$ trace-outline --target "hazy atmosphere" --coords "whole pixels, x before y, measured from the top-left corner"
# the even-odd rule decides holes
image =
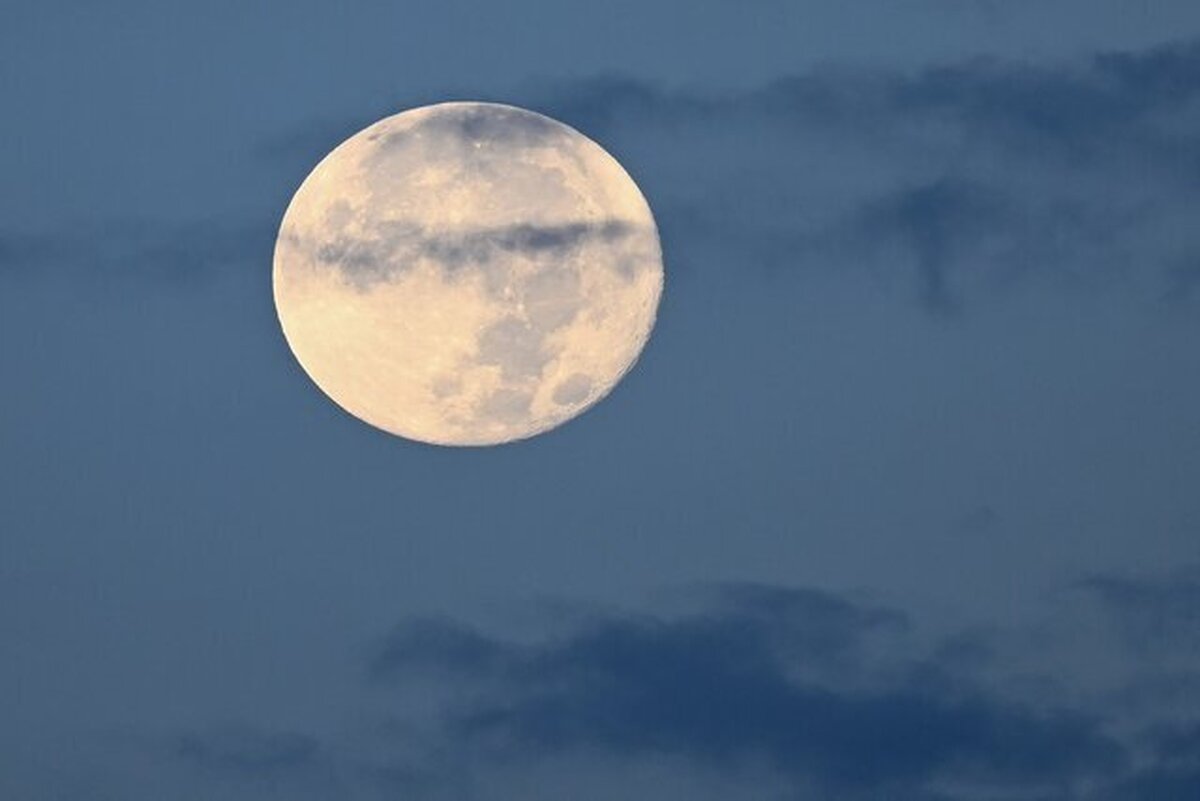
[[[417,3],[12,1],[0,26],[0,760],[0,798],[27,801],[383,801],[653,800],[658,801],[1192,801],[1200,789],[1200,7],[1192,0],[962,0]],[[384,116],[447,99],[517,104],[570,125],[610,152],[637,182],[659,226],[665,282],[655,329],[635,366],[605,400],[555,431],[491,448],[444,449],[385,434],[348,415],[318,391],[288,350],[272,298],[272,253],[285,208],[307,174],[336,145]]]

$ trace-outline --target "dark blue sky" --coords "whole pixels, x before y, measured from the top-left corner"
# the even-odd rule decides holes
[[[394,3],[15,2],[0,15],[0,764],[0,798],[65,801],[374,799],[501,801],[536,799],[1038,801],[1172,801],[1200,795],[1200,124],[1200,7],[1190,0],[822,2]],[[668,281],[657,328],[638,366],[604,403],[552,434],[496,449],[444,450],[391,438],[344,415],[312,386],[283,343],[270,298],[271,246],[287,200],[321,155],[372,120],[422,102],[475,98],[526,105],[581,129],[624,163],[652,204],[662,233]]]

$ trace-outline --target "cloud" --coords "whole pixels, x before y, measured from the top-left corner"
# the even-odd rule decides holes
[[[1150,303],[1192,301],[1200,242],[1193,211],[1200,199],[1200,155],[1193,146],[1200,124],[1200,42],[1190,41],[1133,52],[1104,53],[1071,62],[1039,63],[978,59],[915,70],[862,69],[838,64],[736,90],[702,91],[613,76],[526,86],[505,99],[550,114],[598,140],[631,170],[656,210],[669,270],[864,276],[935,315],[952,315],[1019,289],[1066,292],[1097,286],[1117,287]],[[0,236],[0,270],[84,266],[117,272],[120,263],[158,260],[161,274],[191,273],[244,256],[266,260],[273,227],[181,223],[121,224],[88,230]],[[587,237],[620,236],[620,229],[601,227],[469,232],[456,239],[424,240],[419,232],[398,230],[352,245],[367,273],[393,253],[396,237],[450,264],[484,259],[508,249],[552,254]],[[366,118],[286,133],[255,149],[281,192]],[[440,115],[448,142],[487,135],[535,143],[555,127],[539,118],[492,107],[479,114]],[[432,99],[424,95],[395,102],[379,116]],[[259,219],[276,220],[280,209],[263,209]],[[330,254],[351,244],[330,241]]]
[[[910,253],[915,263],[918,295],[923,307],[935,312],[954,312],[959,301],[952,288],[953,270],[981,239],[989,235],[1003,235],[1012,223],[1011,211],[1004,200],[984,186],[941,178],[921,185],[899,189],[893,194],[866,204],[854,223],[857,236],[874,244],[892,245]]]
[[[910,296],[932,313],[944,314],[1017,285],[1039,284],[1067,288],[1097,284],[1131,287],[1151,299],[1187,299],[1200,243],[1190,212],[1200,197],[1200,156],[1193,145],[1200,123],[1200,43],[1188,42],[1131,53],[1107,53],[1071,63],[1042,64],[976,60],[913,71],[834,67],[786,77],[747,90],[716,93],[666,87],[633,79],[605,78],[545,88],[536,105],[591,134],[626,158],[650,195],[666,235],[669,262],[727,270],[866,271],[887,285],[904,276]]]
[[[423,251],[441,262],[452,265],[468,262],[490,260],[495,252],[560,255],[564,252],[578,247],[583,241],[592,239],[609,242],[621,239],[633,233],[635,227],[624,221],[615,219],[599,223],[579,222],[557,225],[542,225],[522,224],[475,231],[468,231],[452,237],[444,236],[427,239],[423,244]]]
[[[1105,733],[1094,715],[1063,709],[1034,709],[914,663],[889,658],[881,671],[870,668],[869,641],[882,634],[907,630],[906,618],[892,610],[860,606],[821,592],[750,585],[719,587],[702,609],[674,616],[619,614],[588,617],[566,633],[530,642],[506,641],[446,620],[411,621],[400,626],[382,644],[368,666],[372,681],[381,686],[401,685],[416,674],[447,677],[457,701],[444,708],[441,753],[476,754],[464,760],[522,764],[573,754],[603,754],[618,759],[681,758],[700,770],[719,769],[734,776],[750,765],[765,765],[795,788],[814,787],[835,797],[933,797],[938,786],[949,782],[1031,794],[1107,776],[1125,759],[1124,748]]]
[[[337,235],[325,241],[309,242],[289,231],[284,234],[296,247],[312,252],[320,263],[337,267],[357,286],[366,289],[392,278],[395,274],[422,259],[432,260],[451,274],[467,266],[486,266],[502,255],[517,254],[534,259],[561,259],[589,243],[605,244],[617,242],[639,233],[637,227],[623,220],[611,219],[598,222],[578,222],[544,225],[526,223],[492,227],[471,227],[453,231],[431,231],[414,222],[398,220],[378,221],[367,235]]]
[[[1098,54],[1086,60],[1064,63],[1018,63],[982,58],[916,70],[857,69],[840,65],[779,78],[757,88],[720,94],[668,89],[631,78],[605,77],[550,89],[542,104],[564,119],[593,130],[610,130],[626,125],[668,124],[680,129],[699,123],[736,126],[754,120],[797,133],[820,129],[859,136],[919,135],[973,134],[1018,153],[1055,144],[1077,164],[1127,146],[1173,156],[1187,150],[1190,104],[1200,97],[1200,42],[1188,41],[1135,52]],[[864,130],[864,122],[897,124],[894,131]],[[925,125],[934,120],[948,126],[935,132]]]
[[[913,617],[895,609],[816,589],[726,582],[659,597],[659,605],[635,610],[554,604],[551,617],[507,635],[447,617],[404,619],[362,654],[359,692],[344,716],[352,727],[304,733],[251,724],[194,730],[171,740],[167,760],[225,797],[252,799],[282,797],[368,799],[402,797],[416,801],[505,801],[509,799],[647,797],[709,801],[731,798],[819,801],[896,798],[932,801],[1129,801],[1191,798],[1200,769],[1200,709],[1171,701],[1131,716],[1107,694],[1077,692],[1084,677],[1074,666],[1057,665],[1030,629],[973,628],[931,637]],[[1133,584],[1134,606],[1178,603],[1179,575],[1121,579],[1120,604]],[[1118,577],[1093,577],[1084,593],[1108,593]],[[1053,621],[1069,630],[1082,621],[1057,619]],[[1025,692],[1031,682],[1049,691]]]

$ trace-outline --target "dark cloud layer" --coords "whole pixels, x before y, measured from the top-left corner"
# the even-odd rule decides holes
[[[928,638],[918,620],[900,610],[821,590],[740,582],[704,585],[666,596],[656,612],[553,603],[522,636],[497,634],[449,617],[407,618],[356,656],[366,705],[353,709],[350,731],[320,727],[298,732],[253,722],[196,729],[174,737],[156,758],[165,771],[185,770],[229,797],[254,801],[283,794],[306,798],[502,801],[559,793],[588,798],[651,793],[664,801],[696,797],[690,776],[721,790],[703,796],[835,801],[886,797],[931,801],[1180,801],[1192,798],[1200,775],[1200,704],[1161,703],[1151,716],[1128,717],[1109,695],[1073,692],[1082,676],[1060,666],[1029,635],[1050,625],[1067,634],[1083,620],[1056,616],[1007,633],[966,630]],[[1114,603],[1141,609],[1148,603],[1173,625],[1187,622],[1195,609],[1174,602],[1188,591],[1193,570],[1174,575],[1102,575],[1088,579],[1084,596],[1097,610]],[[1129,644],[1117,639],[1095,658],[1118,662]],[[1183,669],[1200,673],[1200,654],[1193,654]],[[1031,681],[1048,692],[1027,693]],[[1119,681],[1144,680],[1137,671]]]
[[[1045,801],[1124,801],[1192,798],[1200,772],[1200,708],[1162,706],[1153,719],[1124,719],[1119,707],[1067,691],[1078,678],[1056,668],[1036,650],[1015,653],[1000,640],[984,645],[977,630],[926,640],[910,615],[813,589],[736,583],[708,586],[663,612],[557,607],[556,624],[536,636],[503,637],[446,617],[407,619],[374,645],[364,667],[378,723],[347,738],[332,733],[316,736],[244,725],[187,733],[172,742],[172,762],[205,772],[247,799],[270,787],[296,787],[305,776],[323,778],[344,798],[501,799],[526,797],[517,775],[552,777],[551,763],[567,764],[566,792],[598,787],[620,794],[642,765],[658,765],[655,781],[692,772],[746,797],[774,797],[813,801],[888,797],[937,801]],[[1134,605],[1179,592],[1178,576],[1103,576],[1087,582],[1100,594],[1136,586]],[[1022,695],[1032,669],[1054,690],[1049,701]],[[1187,621],[1189,606],[1165,611],[1173,621]],[[779,795],[753,795],[765,783],[777,782]],[[657,798],[688,797],[668,790]]]
[[[1105,708],[1071,708],[1020,701],[1000,684],[980,684],[946,641],[927,656],[907,652],[892,637],[908,638],[912,628],[904,615],[820,592],[735,584],[717,592],[698,610],[677,615],[589,614],[567,631],[528,642],[493,637],[451,620],[414,620],[400,625],[381,645],[368,665],[373,683],[396,688],[421,676],[441,679],[454,689],[442,711],[442,740],[435,750],[470,763],[532,765],[550,755],[600,753],[618,761],[671,756],[737,776],[749,766],[767,764],[803,798],[845,798],[1034,799],[1177,798],[1195,772],[1195,733],[1191,727],[1158,734],[1148,755],[1114,736],[1113,719]]]

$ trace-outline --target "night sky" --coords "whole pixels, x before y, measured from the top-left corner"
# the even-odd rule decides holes
[[[656,0],[380,3],[5,0],[0,26],[0,799],[19,801],[616,801],[1194,801],[1200,794],[1200,13],[1196,0]],[[286,347],[271,298],[271,255],[283,210],[308,171],[336,144],[381,117],[425,103],[467,99],[512,103],[549,115],[593,137],[637,179],[660,225],[667,282],[657,326],[637,366],[605,401],[557,431],[495,448],[445,449],[392,437],[349,416],[317,391]]]

